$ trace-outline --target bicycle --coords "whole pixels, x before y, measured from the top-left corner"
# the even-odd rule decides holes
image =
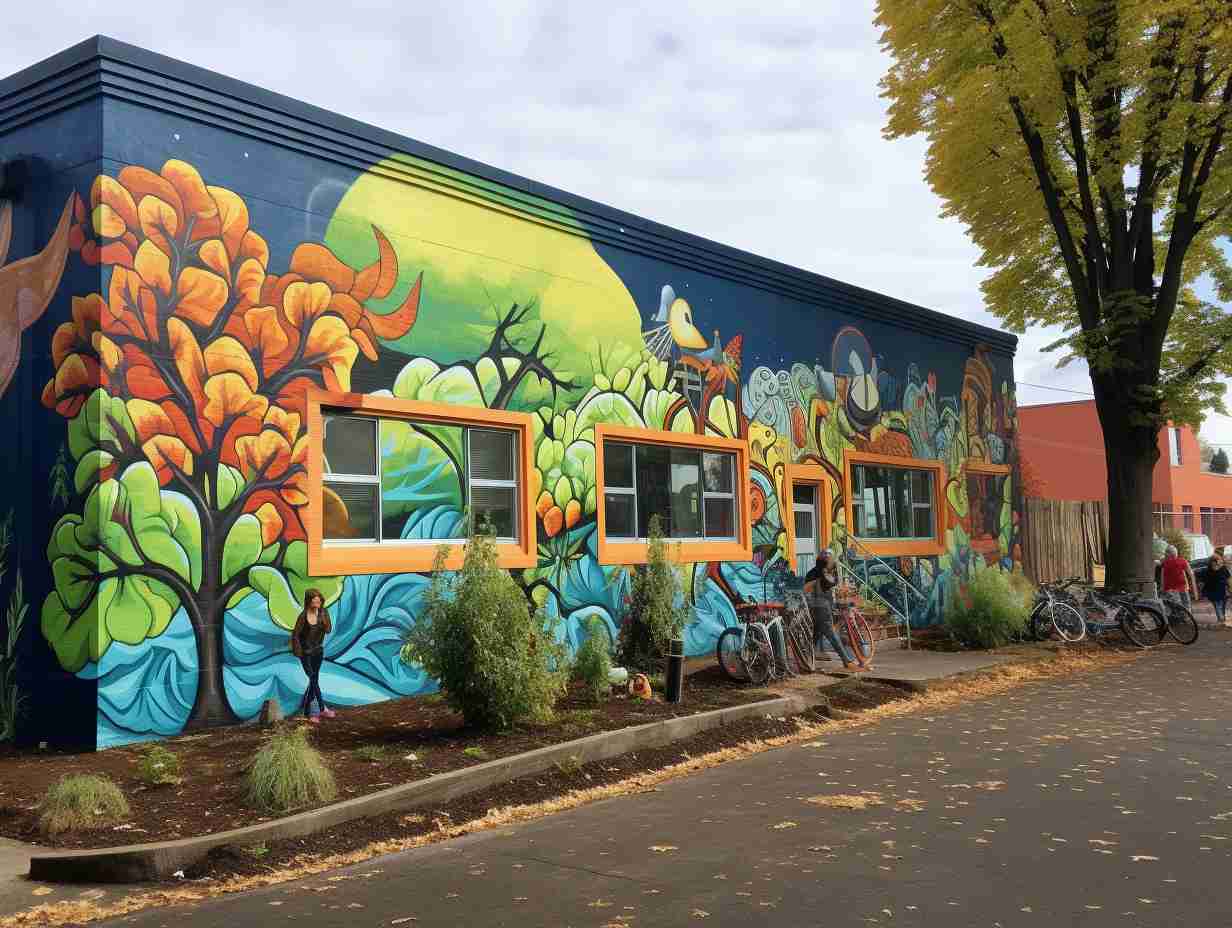
[[[1049,637],[1048,628],[1064,641],[1071,643],[1081,641],[1087,633],[1087,626],[1083,614],[1077,607],[1073,598],[1068,591],[1068,586],[1078,583],[1081,578],[1069,578],[1053,584],[1040,584],[1027,626],[1028,636],[1039,642]]]
[[[1166,620],[1165,626],[1161,636],[1168,635],[1180,644],[1188,646],[1194,644],[1199,636],[1199,626],[1191,610],[1178,598],[1165,593],[1162,599]]]
[[[1104,638],[1110,631],[1119,630],[1125,638],[1138,647],[1145,649],[1160,643],[1167,632],[1167,622],[1164,611],[1150,600],[1143,597],[1122,593],[1111,594],[1086,588],[1082,603],[1085,625],[1093,640],[1104,643]],[[1080,583],[1077,579],[1065,583],[1066,587]]]
[[[857,662],[867,666],[871,664],[876,648],[876,643],[866,618],[856,605],[855,598],[849,588],[839,587],[836,591],[835,614],[835,628],[841,641],[845,634],[847,646],[856,658]]]
[[[742,624],[725,629],[720,635],[716,644],[716,659],[723,672],[735,682],[747,681],[759,686],[765,683],[772,677],[776,678],[788,675],[785,647],[776,648],[772,632],[777,629],[781,640],[785,640],[781,615],[774,609],[782,604],[752,602],[736,604],[735,609]],[[767,621],[760,620],[766,613],[772,617]]]

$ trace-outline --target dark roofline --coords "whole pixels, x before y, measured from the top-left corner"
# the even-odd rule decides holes
[[[0,135],[97,96],[108,96],[202,122],[363,170],[396,152],[427,161],[432,183],[454,186],[470,197],[481,197],[522,213],[526,218],[576,233],[580,219],[594,240],[800,300],[975,346],[981,344],[1012,354],[1016,349],[1016,336],[720,244],[554,188],[256,86],[103,36],[95,36],[0,81]],[[407,167],[406,178],[424,175],[425,167]]]

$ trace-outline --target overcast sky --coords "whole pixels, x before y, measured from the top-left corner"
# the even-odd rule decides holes
[[[0,73],[11,73],[98,32],[191,62],[713,239],[981,323],[998,324],[982,307],[978,253],[957,221],[939,219],[940,204],[922,179],[924,147],[920,140],[886,142],[880,136],[885,111],[876,86],[886,67],[873,24],[873,0],[721,0],[609,4],[556,0],[411,0],[405,4],[370,0],[182,3],[177,0],[42,0],[8,7],[0,34]],[[1039,352],[1057,333],[1033,330],[1022,337],[1016,366],[1021,404],[1081,399],[1091,386],[1080,364],[1055,371],[1055,358]],[[1203,435],[1232,448],[1232,418],[1210,417]],[[1039,383],[1077,393],[1027,387]]]

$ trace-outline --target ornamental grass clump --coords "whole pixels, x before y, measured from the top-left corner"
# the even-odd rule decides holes
[[[499,568],[494,540],[485,534],[475,534],[467,541],[463,566],[456,574],[444,571],[445,547],[438,551],[433,578],[417,621],[405,634],[401,656],[405,663],[418,665],[439,683],[448,704],[462,714],[467,725],[481,730],[503,730],[522,722],[548,722],[567,684],[567,654],[556,638],[556,623],[540,610],[533,610],[525,594],[505,569]]]
[[[282,813],[329,801],[337,797],[336,781],[320,753],[308,742],[306,729],[297,727],[277,731],[268,739],[253,759],[247,770],[246,801],[255,808],[270,813]]]
[[[611,690],[610,680],[612,664],[609,646],[609,637],[600,618],[592,615],[587,623],[587,636],[578,649],[574,659],[573,672],[574,678],[582,683],[593,702],[599,703]]]
[[[64,777],[47,791],[39,806],[39,827],[42,834],[49,837],[68,832],[98,829],[112,826],[120,822],[130,814],[129,804],[116,784],[106,777],[95,775],[74,775]]]
[[[969,577],[964,587],[952,589],[945,611],[945,623],[952,637],[965,647],[987,649],[1003,646],[1023,634],[1031,607],[1023,592],[1015,589],[1008,574],[997,569],[975,570]]]
[[[176,754],[160,745],[152,745],[143,752],[138,763],[137,774],[142,781],[151,786],[177,785],[182,782],[180,761]]]

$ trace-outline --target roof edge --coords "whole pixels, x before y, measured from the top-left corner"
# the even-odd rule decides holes
[[[499,200],[500,207],[578,235],[578,218],[591,239],[815,305],[829,305],[846,312],[974,346],[983,345],[1013,355],[1019,339],[1014,335],[722,244],[550,186],[203,68],[102,35],[92,37],[0,81],[0,134],[97,95],[115,97],[250,135],[258,128],[266,141],[363,168],[393,154],[405,154],[445,169],[429,182],[464,187],[466,196]],[[324,140],[324,154],[304,148],[305,136]],[[471,186],[448,172],[457,172],[481,183]],[[402,180],[416,182],[415,171],[408,170]],[[492,192],[493,183],[506,190]]]

